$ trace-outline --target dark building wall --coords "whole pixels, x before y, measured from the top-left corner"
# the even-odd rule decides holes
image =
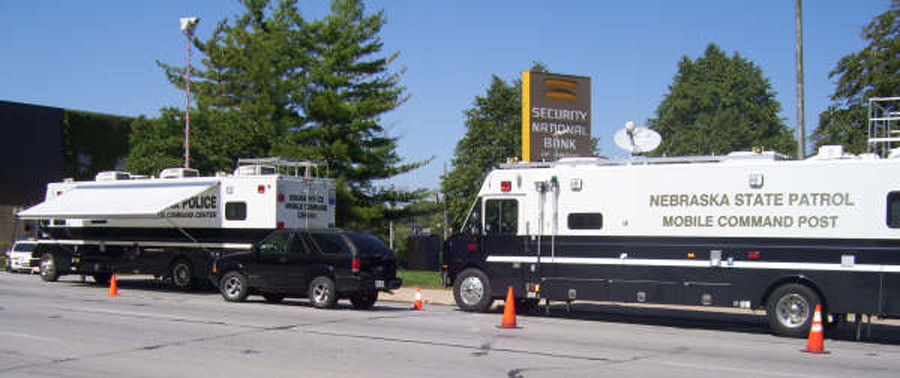
[[[61,181],[63,169],[62,125],[64,113],[64,109],[0,101],[0,152],[0,196],[0,205],[22,205],[35,204],[43,199],[47,182]]]

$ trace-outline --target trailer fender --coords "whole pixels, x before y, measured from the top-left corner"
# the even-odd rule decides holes
[[[780,277],[768,285],[760,298],[758,302],[756,302],[758,308],[764,309],[773,292],[783,285],[793,283],[803,285],[808,287],[816,293],[819,297],[822,305],[823,313],[827,313],[827,304],[828,300],[820,288],[813,279],[802,274]]]

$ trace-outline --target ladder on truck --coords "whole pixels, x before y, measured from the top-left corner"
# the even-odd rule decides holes
[[[900,97],[874,97],[868,99],[868,152],[877,154],[883,157],[888,157],[892,149],[900,147]]]

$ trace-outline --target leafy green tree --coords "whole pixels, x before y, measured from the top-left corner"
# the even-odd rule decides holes
[[[867,100],[872,97],[891,97],[900,95],[900,0],[893,0],[889,10],[877,16],[863,28],[862,36],[869,44],[861,51],[843,57],[829,74],[831,78],[837,77],[837,84],[834,92],[830,97],[833,103],[819,115],[819,124],[811,136],[816,147],[828,144],[839,144],[852,153],[861,153],[867,151]]]
[[[387,201],[407,202],[423,197],[426,190],[390,191],[377,187],[372,183],[418,168],[428,161],[403,163],[396,152],[397,139],[389,136],[381,125],[381,116],[401,105],[408,96],[399,82],[402,71],[393,71],[389,66],[398,53],[385,57],[380,54],[383,47],[379,34],[386,21],[381,12],[367,15],[361,0],[333,0],[330,14],[319,20],[307,21],[298,13],[296,0],[283,0],[273,7],[268,0],[243,0],[247,11],[230,22],[219,21],[211,39],[192,41],[202,56],[202,68],[192,68],[192,86],[198,109],[192,113],[192,166],[208,171],[230,169],[237,157],[279,156],[326,162],[329,174],[338,181],[338,203],[337,222],[339,226],[365,229],[382,228],[383,218],[404,211],[386,209]],[[163,109],[159,118],[136,121],[129,164],[137,171],[163,168],[180,159],[181,126],[176,109]],[[184,88],[184,68],[158,62],[174,86]]]
[[[472,204],[488,171],[493,167],[509,158],[520,156],[521,150],[521,92],[519,83],[509,84],[495,75],[484,96],[475,96],[474,107],[465,111],[467,133],[457,144],[452,162],[453,168],[442,180],[442,187],[445,197],[444,204],[448,210],[451,226],[455,231],[461,226]]]
[[[678,70],[667,94],[656,110],[656,118],[648,120],[650,127],[662,135],[662,144],[651,154],[672,156],[695,155],[715,155],[759,147],[791,155],[796,144],[791,132],[778,116],[781,106],[777,100],[769,82],[757,65],[735,53],[730,59],[716,44],[709,44],[703,56],[693,61],[686,56],[678,63]]]

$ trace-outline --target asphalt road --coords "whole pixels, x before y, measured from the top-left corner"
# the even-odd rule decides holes
[[[827,356],[801,353],[806,341],[770,336],[761,315],[717,313],[601,305],[575,306],[575,313],[566,313],[561,306],[554,307],[550,316],[518,316],[519,329],[498,329],[501,313],[473,314],[460,312],[452,306],[430,305],[423,311],[408,311],[409,303],[382,301],[371,311],[355,311],[345,302],[336,310],[315,310],[303,300],[289,300],[279,305],[267,304],[255,296],[247,303],[226,303],[214,292],[184,293],[173,291],[155,282],[120,280],[120,297],[107,297],[107,288],[68,279],[55,283],[44,283],[36,276],[0,273],[0,377],[85,377],[437,377],[638,377],[896,377],[900,368],[900,327],[877,324],[869,342],[827,339]]]

